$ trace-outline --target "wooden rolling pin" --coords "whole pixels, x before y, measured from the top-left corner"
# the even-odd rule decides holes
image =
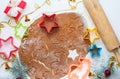
[[[98,32],[99,32],[102,39],[104,43],[109,51],[113,51],[115,54],[118,61],[119,64],[120,62],[120,54],[118,53],[118,49],[119,45],[120,45],[118,40],[111,26],[111,25],[108,20],[100,4],[98,0],[83,0],[83,2],[89,13],[92,19],[98,30]]]

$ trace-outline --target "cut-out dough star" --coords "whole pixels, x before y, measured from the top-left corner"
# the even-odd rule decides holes
[[[100,57],[100,53],[102,49],[103,48],[98,47],[96,44],[92,44],[90,48],[89,47],[88,51],[91,55],[91,57]]]
[[[43,14],[42,19],[43,17],[43,21],[38,25],[41,27],[46,29],[49,34],[51,32],[53,28],[58,28],[60,26],[58,26],[55,16],[56,18],[56,14],[50,15],[49,16],[45,14]]]
[[[10,58],[14,52],[16,52],[18,50],[18,46],[17,48],[13,43],[13,37],[10,36],[10,37],[5,40],[0,38],[0,54],[3,54],[7,59],[11,59]]]
[[[22,25],[24,24],[20,23],[18,25],[14,27],[15,33],[14,34],[15,36],[20,38],[21,40],[23,37],[24,33],[27,29],[29,27]]]
[[[100,36],[98,32],[96,27],[90,28],[89,27],[86,29],[86,33],[83,38],[88,40],[92,43],[91,44],[95,43],[93,42],[101,37]]]
[[[79,56],[76,49],[73,50],[69,50],[69,54],[68,57],[73,59],[71,60],[73,60],[78,56]]]

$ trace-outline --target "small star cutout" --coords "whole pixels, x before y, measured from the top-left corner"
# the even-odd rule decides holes
[[[59,27],[56,21],[56,17],[55,19],[56,14],[51,15],[49,16],[45,14],[43,14],[42,18],[43,16],[43,20],[39,25],[39,26],[46,29],[49,34],[51,32],[53,28],[58,28]]]
[[[69,54],[68,57],[73,59],[73,60],[78,56],[79,56],[76,49],[74,50],[69,50]]]
[[[96,44],[92,44],[91,46],[92,47],[88,49],[88,53],[89,51],[91,55],[91,57],[97,57],[95,56],[100,57],[100,53],[102,49],[103,48],[97,47],[97,45]]]
[[[14,27],[15,33],[14,34],[15,36],[20,38],[21,40],[23,37],[24,33],[27,29],[29,27],[22,25],[24,24],[20,23],[18,25]]]
[[[96,27],[90,28],[89,27],[86,29],[86,33],[83,37],[83,38],[88,40],[92,43],[91,44],[95,43],[93,42],[101,37],[100,36],[98,32]]]
[[[0,38],[0,54],[3,54],[7,59],[11,59],[10,58],[14,52],[16,52],[18,50],[18,46],[17,48],[13,43],[13,37],[10,36],[10,37],[5,40]]]

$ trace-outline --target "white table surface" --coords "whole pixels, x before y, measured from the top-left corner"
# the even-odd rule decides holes
[[[119,39],[120,42],[120,32],[119,34],[120,30],[120,0],[99,0],[108,18],[116,34]]]

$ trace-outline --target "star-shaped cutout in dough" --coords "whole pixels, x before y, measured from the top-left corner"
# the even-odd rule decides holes
[[[0,54],[3,54],[7,59],[11,59],[10,58],[14,52],[16,52],[18,50],[18,46],[17,48],[13,43],[13,37],[11,36],[5,40],[0,38]]]
[[[69,54],[68,57],[73,59],[71,60],[73,60],[78,56],[79,56],[76,49],[73,50],[69,50]]]
[[[23,25],[24,24],[20,23],[18,25],[14,27],[14,31],[15,31],[14,35],[19,38],[22,39],[25,31],[26,31],[28,27]]]
[[[97,46],[96,44],[92,44],[90,48],[89,47],[88,51],[91,55],[91,57],[100,57],[100,53],[102,49],[102,48]]]
[[[49,34],[51,32],[53,28],[58,28],[59,27],[55,17],[56,17],[56,14],[50,15],[49,16],[45,14],[43,14],[42,19],[43,19],[41,23],[40,22],[39,26],[46,29]]]
[[[83,37],[83,38],[88,40],[92,43],[91,44],[95,43],[93,42],[101,37],[100,36],[98,32],[96,27],[90,28],[89,27],[86,29],[86,33]]]

